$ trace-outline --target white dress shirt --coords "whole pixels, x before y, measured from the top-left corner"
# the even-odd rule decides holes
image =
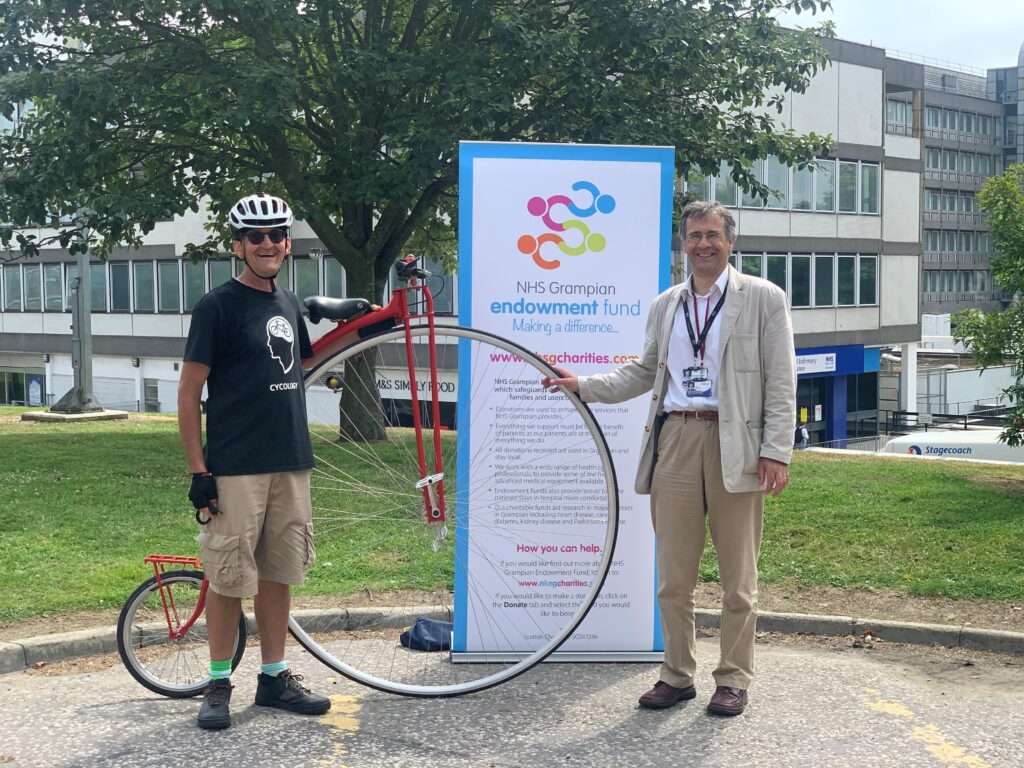
[[[718,410],[718,394],[720,357],[719,334],[721,311],[713,320],[705,341],[703,360],[699,354],[695,357],[687,328],[683,305],[687,303],[694,335],[698,336],[705,326],[705,317],[710,318],[718,301],[724,294],[728,281],[728,268],[722,272],[706,296],[695,295],[691,275],[684,284],[684,292],[677,309],[669,345],[667,362],[669,378],[663,405],[665,412],[689,410]],[[687,397],[682,374],[686,368],[703,366],[707,371],[712,383],[712,391],[708,397]]]

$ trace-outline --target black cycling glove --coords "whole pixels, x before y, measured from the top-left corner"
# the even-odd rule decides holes
[[[221,513],[213,502],[218,496],[216,481],[212,473],[193,473],[188,496],[196,510],[195,516],[198,523],[204,525],[209,523],[210,519],[203,520],[200,515],[200,509],[208,508],[213,516]]]

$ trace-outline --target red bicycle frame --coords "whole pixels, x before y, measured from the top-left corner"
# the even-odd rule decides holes
[[[383,308],[369,312],[349,321],[335,320],[336,327],[312,344],[314,356],[302,361],[303,369],[308,372],[331,355],[354,341],[360,331],[366,329],[374,330],[401,326],[404,330],[412,411],[418,456],[420,478],[416,484],[423,496],[425,518],[428,523],[445,523],[443,463],[441,448],[440,406],[436,356],[434,315],[432,295],[427,285],[414,276],[409,278],[407,287],[394,289],[391,301]],[[423,435],[424,429],[420,415],[418,386],[415,369],[415,359],[412,338],[412,321],[421,321],[425,318],[428,331],[431,409],[433,426],[434,472],[428,474]],[[412,308],[421,304],[425,310],[414,312]]]
[[[200,571],[202,567],[200,558],[194,557],[159,555],[149,555],[143,560],[153,567],[168,627],[168,635],[171,640],[179,640],[187,634],[204,611],[206,594],[209,582],[204,577],[196,605],[191,615],[183,623],[173,596],[170,590],[165,588],[162,579],[169,565],[178,566],[184,565]]]

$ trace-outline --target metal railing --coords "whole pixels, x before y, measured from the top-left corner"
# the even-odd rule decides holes
[[[868,451],[879,451],[883,445],[887,442],[888,436],[880,434],[879,435],[858,437],[812,443],[807,447],[812,448],[823,448]]]
[[[1001,427],[1006,425],[1008,407],[1004,406],[993,406],[983,409],[978,409],[965,413],[933,413],[918,411],[886,411],[885,430],[887,434],[904,434],[912,432],[941,430],[967,430],[980,427]]]

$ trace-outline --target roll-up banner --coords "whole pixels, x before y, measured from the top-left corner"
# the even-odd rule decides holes
[[[670,285],[672,199],[674,183],[674,149],[667,147],[464,142],[460,144],[459,257],[459,324],[486,330],[515,341],[552,364],[579,374],[604,373],[636,358],[642,351],[646,318],[652,300]],[[620,485],[620,521],[614,561],[600,598],[563,652],[647,654],[663,650],[657,609],[654,541],[647,500],[632,491],[649,397],[640,397],[619,405],[592,405],[610,447]],[[518,563],[514,552],[503,563],[510,573],[529,570],[529,553]],[[494,566],[469,560],[467,569],[483,572]]]

